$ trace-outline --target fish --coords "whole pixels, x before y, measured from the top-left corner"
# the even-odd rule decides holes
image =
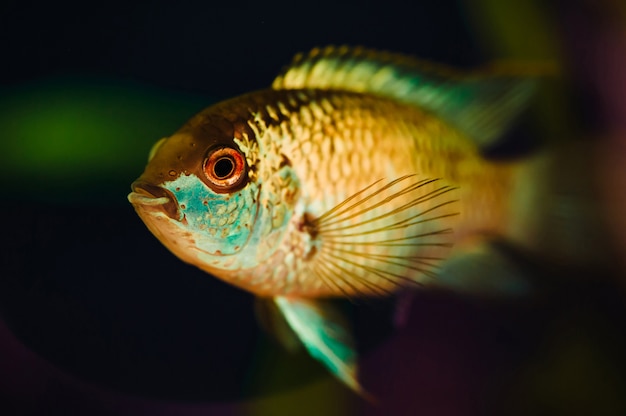
[[[368,394],[358,379],[358,359],[349,324],[329,298],[390,297],[404,290],[432,286],[485,287],[492,282],[466,282],[449,270],[443,279],[438,275],[442,264],[452,257],[457,270],[471,264],[488,267],[483,250],[465,249],[471,241],[506,235],[511,213],[511,196],[519,166],[516,162],[487,160],[482,152],[497,143],[526,106],[536,89],[538,69],[522,64],[494,64],[472,71],[461,71],[401,54],[358,47],[330,46],[297,55],[269,87],[220,102],[198,113],[173,134],[153,144],[145,170],[132,184],[128,199],[149,230],[178,258],[232,285],[255,294],[287,345],[295,340],[349,388],[364,396]]]

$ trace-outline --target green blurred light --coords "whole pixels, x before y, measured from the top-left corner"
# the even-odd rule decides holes
[[[550,19],[548,4],[542,0],[511,0],[507,1],[495,0],[476,0],[465,2],[467,11],[473,24],[473,28],[485,44],[490,46],[500,57],[514,57],[518,59],[558,59],[561,54],[557,28]]]
[[[97,182],[105,187],[109,181],[126,180],[130,183],[142,170],[146,163],[148,151],[155,141],[174,132],[190,117],[214,101],[207,98],[161,90],[131,83],[99,79],[54,79],[11,88],[0,91],[0,169],[4,177],[12,178],[7,185],[10,190],[18,191],[26,187],[40,190],[72,187]]]

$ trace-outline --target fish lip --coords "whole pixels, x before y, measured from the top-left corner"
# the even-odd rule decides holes
[[[127,198],[131,204],[161,210],[169,217],[176,220],[180,220],[180,213],[177,200],[173,194],[168,190],[162,187],[150,184],[144,181],[137,180],[131,184],[132,191]]]
[[[142,193],[133,191],[127,197],[130,203],[133,204],[149,206],[155,206],[162,205],[167,203],[171,200],[166,197],[157,198],[153,196],[147,196]]]

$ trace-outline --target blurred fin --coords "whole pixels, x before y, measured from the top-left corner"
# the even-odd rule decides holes
[[[255,297],[254,309],[257,319],[263,329],[278,341],[284,348],[290,352],[296,352],[303,346],[297,334],[290,327],[281,311],[278,307],[273,298],[269,298]]]
[[[336,377],[353,390],[365,397],[369,397],[357,380],[357,357],[351,332],[346,322],[337,310],[330,305],[317,301],[284,297],[274,297],[275,303],[283,314],[287,322],[300,339],[311,355],[325,365]]]
[[[437,284],[456,291],[477,295],[496,296],[504,295],[515,296],[527,295],[531,290],[531,276],[527,276],[530,268],[518,263],[495,245],[487,242],[483,242],[462,250],[452,255],[442,266],[438,275]]]
[[[525,107],[534,91],[538,77],[556,74],[556,67],[549,62],[525,63],[512,62],[495,64],[467,74],[445,66],[422,61],[400,54],[372,50],[360,47],[330,46],[323,48],[316,48],[307,54],[298,54],[275,80],[271,87],[275,89],[300,89],[304,88],[331,89],[373,94],[392,99],[430,111],[454,126],[474,140],[480,147],[487,147],[495,143],[511,122]]]

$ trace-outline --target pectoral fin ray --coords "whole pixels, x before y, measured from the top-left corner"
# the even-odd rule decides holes
[[[435,278],[439,262],[447,256],[453,243],[453,230],[459,216],[458,189],[437,178],[421,178],[416,175],[405,175],[390,181],[377,181],[357,192],[316,218],[310,219],[307,226],[312,237],[318,240],[316,256],[309,264],[310,273],[331,290],[351,299],[366,296],[387,296],[401,288],[419,286]]]

